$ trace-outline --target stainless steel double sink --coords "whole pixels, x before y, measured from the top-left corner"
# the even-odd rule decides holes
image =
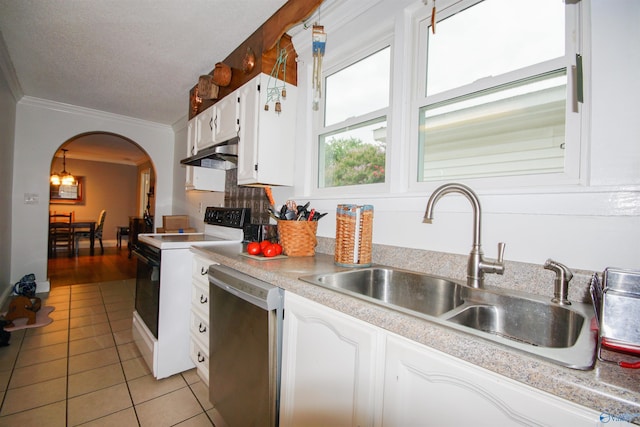
[[[477,289],[451,279],[393,268],[374,267],[334,273],[321,274],[299,277],[304,281],[330,289],[459,330],[538,356],[570,368],[585,370],[593,368],[595,360],[596,336],[590,326],[594,313],[592,305],[576,302],[568,306],[553,303],[548,299],[532,294],[492,287]]]

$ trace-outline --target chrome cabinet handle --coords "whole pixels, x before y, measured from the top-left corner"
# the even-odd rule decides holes
[[[204,356],[202,356],[200,351],[199,350],[197,357],[198,362],[200,362],[201,363],[205,361],[205,360]]]
[[[201,270],[200,274],[202,275],[206,275],[208,273],[207,269],[205,269],[204,265],[202,268],[201,266]]]
[[[208,298],[206,297],[202,294],[201,293],[200,303],[202,304],[206,304],[208,302]]]
[[[199,326],[199,332],[201,333],[205,333],[207,329],[205,325],[204,327],[202,323],[200,323]]]

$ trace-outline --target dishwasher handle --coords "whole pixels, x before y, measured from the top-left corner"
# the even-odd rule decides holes
[[[211,265],[209,268],[209,283],[218,287],[248,302],[265,310],[275,310],[283,308],[283,295],[284,291],[278,287],[227,267],[219,265]]]

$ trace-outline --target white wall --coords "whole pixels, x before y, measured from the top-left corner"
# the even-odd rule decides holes
[[[85,132],[111,132],[133,140],[148,153],[156,169],[155,211],[158,216],[171,214],[172,208],[174,159],[173,154],[174,137],[172,127],[92,110],[25,97],[18,101],[15,130],[14,166],[12,196],[12,206],[11,279],[16,281],[25,274],[34,273],[38,282],[46,281],[49,173],[52,158],[58,147],[70,138]],[[38,204],[24,204],[25,194],[35,194],[39,199]]]
[[[586,42],[591,44],[591,69],[587,76],[586,124],[587,135],[581,183],[576,185],[526,187],[476,187],[483,209],[483,247],[487,257],[495,257],[497,241],[507,242],[506,260],[540,264],[550,257],[573,268],[601,271],[608,266],[640,268],[640,107],[636,98],[640,91],[640,80],[636,78],[640,63],[640,2],[633,0],[582,0],[582,4],[591,20],[587,21]],[[293,37],[299,57],[299,92],[296,167],[296,188],[275,188],[274,193],[279,204],[288,198],[309,201],[318,210],[332,213],[320,222],[318,235],[335,238],[335,208],[338,203],[374,204],[374,243],[467,255],[471,247],[472,223],[470,204],[463,197],[447,196],[437,205],[433,224],[423,224],[422,220],[428,197],[440,182],[424,193],[409,193],[404,178],[409,164],[406,129],[396,126],[391,135],[392,162],[389,174],[393,192],[378,195],[358,194],[330,197],[314,196],[310,189],[313,177],[308,176],[315,147],[311,131],[314,118],[308,84],[311,60],[308,47],[311,38],[308,30]],[[396,61],[409,62],[402,8],[396,0],[381,0],[365,13],[346,10],[350,3],[323,13],[323,23],[328,33],[325,59],[368,28],[384,27],[390,20],[396,25],[395,42]],[[410,114],[408,97],[397,99],[400,108],[393,107],[393,123],[402,123],[402,114]],[[396,63],[393,88],[406,88],[400,68]],[[350,12],[355,19],[345,19]]]
[[[11,214],[12,206],[11,192],[14,168],[13,160],[14,154],[14,138],[16,107],[16,101],[5,79],[4,73],[0,72],[0,181],[5,184],[0,189],[0,225],[0,302],[8,287],[12,284],[10,275],[11,259],[12,218]],[[0,62],[3,57],[0,53]],[[3,39],[0,35],[0,43]]]

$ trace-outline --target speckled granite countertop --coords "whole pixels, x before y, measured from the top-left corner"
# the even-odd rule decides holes
[[[333,256],[318,253],[313,257],[294,257],[265,260],[257,260],[242,255],[242,244],[229,244],[212,247],[192,248],[193,252],[244,273],[389,331],[502,375],[586,407],[640,424],[640,370],[623,369],[612,363],[597,362],[594,370],[584,371],[565,368],[546,361],[444,326],[320,287],[299,280],[299,276],[347,270],[334,265]]]

